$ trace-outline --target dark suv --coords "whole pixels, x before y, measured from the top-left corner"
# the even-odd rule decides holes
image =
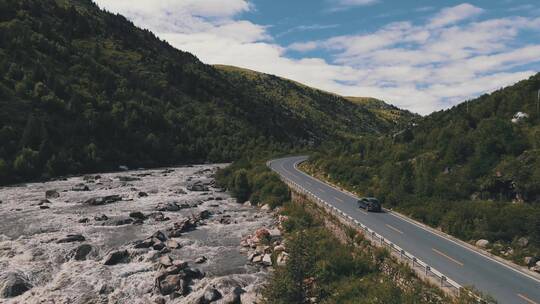
[[[361,208],[365,209],[368,211],[377,212],[381,212],[382,210],[380,202],[375,198],[371,197],[363,197],[365,198],[360,198],[358,201],[358,207]]]

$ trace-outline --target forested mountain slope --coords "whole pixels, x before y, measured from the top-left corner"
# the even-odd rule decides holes
[[[416,218],[467,240],[482,238],[514,245],[520,237],[527,237],[536,248],[518,248],[508,255],[504,246],[493,249],[522,262],[526,254],[540,254],[540,120],[538,109],[538,91],[540,87],[540,73],[527,80],[459,105],[445,111],[437,112],[418,120],[407,128],[392,135],[367,138],[339,146],[329,147],[312,159],[308,169],[324,174],[334,181],[367,195],[375,195],[381,198],[386,206],[396,208]]]
[[[379,133],[392,129],[394,123],[381,119],[368,108],[354,104],[341,97],[316,90],[273,76],[260,74],[253,80],[238,71],[223,71],[202,63],[193,55],[175,49],[146,30],[139,29],[123,17],[102,11],[89,0],[0,0],[0,152],[0,185],[36,178],[117,168],[121,164],[138,167],[211,161],[231,161],[246,153],[261,150],[288,150],[295,146],[313,146],[330,139],[354,136],[368,132]]]

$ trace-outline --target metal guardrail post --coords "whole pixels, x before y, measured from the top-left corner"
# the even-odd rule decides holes
[[[425,267],[425,275],[428,276],[428,274],[431,269],[431,267],[427,265]]]
[[[416,261],[417,263],[417,258],[415,257],[413,257],[412,260],[412,266],[414,269],[415,266]]]
[[[441,276],[441,287],[445,286],[444,285],[444,282],[447,280],[445,276]]]

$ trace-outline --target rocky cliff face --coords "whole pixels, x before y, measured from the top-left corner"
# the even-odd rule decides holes
[[[263,227],[272,230],[277,222],[268,212],[238,204],[226,193],[214,185],[213,175],[218,165],[189,167],[154,170],[145,170],[77,177],[43,183],[26,184],[0,189],[0,302],[5,303],[188,303],[249,303],[254,299],[268,272],[263,264],[252,264],[241,244],[242,238]]]

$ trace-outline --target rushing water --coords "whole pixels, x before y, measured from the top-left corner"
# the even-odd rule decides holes
[[[212,177],[218,165],[200,166],[103,174],[96,179],[77,177],[42,183],[36,183],[0,188],[0,289],[9,273],[15,273],[24,278],[33,288],[14,298],[0,298],[0,303],[153,303],[158,296],[154,283],[159,255],[155,250],[137,251],[128,263],[111,266],[103,265],[104,257],[113,250],[125,249],[133,250],[133,242],[147,238],[158,230],[165,231],[175,222],[205,210],[211,211],[211,216],[200,223],[195,230],[183,234],[175,240],[182,246],[168,253],[173,259],[187,261],[190,267],[201,269],[206,275],[203,279],[195,280],[188,295],[171,300],[167,297],[167,303],[195,303],[208,286],[213,286],[225,295],[235,287],[242,287],[250,297],[259,288],[267,273],[265,269],[249,264],[239,244],[241,238],[259,228],[274,226],[274,220],[271,215],[254,208],[238,204],[227,194],[212,186]],[[130,212],[141,212],[146,215],[154,214],[159,203],[174,202],[187,202],[192,207],[173,212],[162,212],[171,220],[159,221],[150,217],[141,224],[114,225],[118,220],[129,219]],[[91,206],[84,204],[87,199],[119,194],[123,200],[99,206]],[[90,244],[93,249],[85,261],[73,260],[73,251],[82,244]],[[186,191],[187,184],[194,181],[201,181],[209,186],[209,191]],[[86,239],[81,242],[56,243],[60,239],[73,234],[80,234]],[[45,191],[55,189],[60,196],[38,205],[45,197]],[[90,191],[73,191],[80,184],[86,185]],[[196,265],[195,260],[204,255],[208,261]],[[94,219],[105,214],[108,220],[102,221]],[[230,224],[219,220],[225,216],[230,218]]]

